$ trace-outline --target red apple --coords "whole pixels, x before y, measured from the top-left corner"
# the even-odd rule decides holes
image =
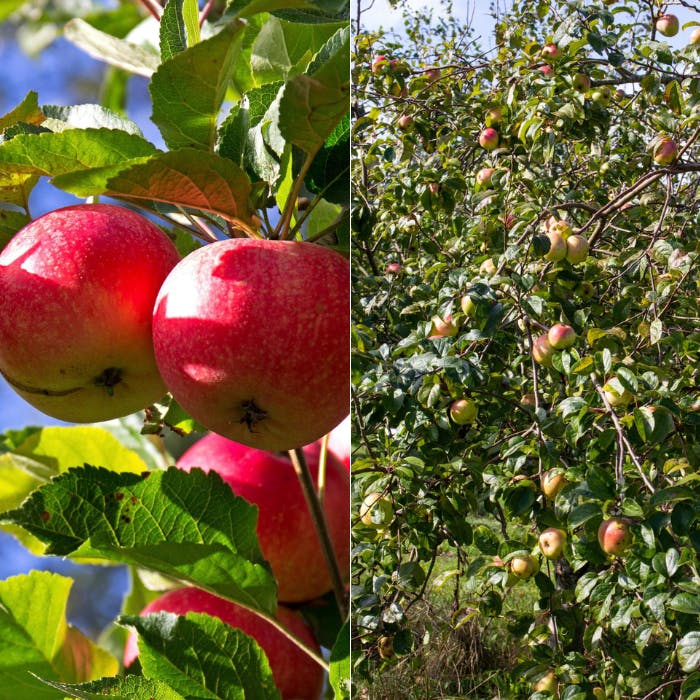
[[[380,71],[384,68],[389,66],[389,61],[385,55],[378,55],[374,57],[371,63],[371,72],[376,73]]]
[[[351,463],[351,433],[352,427],[350,414],[345,419],[330,432],[328,442],[328,450],[343,463],[347,470],[350,471]]]
[[[667,37],[673,37],[679,32],[679,22],[678,17],[672,14],[664,14],[657,18],[655,26],[658,32]]]
[[[492,177],[496,170],[491,167],[486,167],[479,170],[476,175],[476,180],[477,184],[487,187],[490,187],[492,183]]]
[[[58,419],[75,422],[103,421],[133,413],[160,399],[167,392],[154,358],[151,337],[151,311],[162,282],[180,259],[175,247],[159,228],[140,215],[120,206],[101,204],[67,206],[41,216],[18,232],[0,254],[0,371],[19,395],[39,410]]]
[[[549,65],[546,64],[539,67],[538,70],[542,73],[545,78],[551,78],[554,74],[554,69]]]
[[[662,166],[668,166],[676,160],[678,153],[678,149],[674,140],[667,136],[657,138],[657,139],[653,148],[653,158],[656,163]]]
[[[572,264],[577,264],[584,261],[587,258],[589,249],[589,244],[587,238],[579,234],[573,234],[566,239],[566,249],[567,247],[566,260]]]
[[[275,683],[281,693],[283,700],[318,700],[322,692],[324,677],[322,668],[293,642],[285,636],[271,624],[251,611],[237,604],[197,588],[191,587],[170,590],[147,605],[141,612],[142,616],[159,612],[168,612],[183,616],[190,612],[208,614],[254,638],[267,656]],[[277,620],[307,646],[320,654],[320,648],[311,631],[299,614],[281,604],[276,611]],[[137,636],[132,631],[127,640],[124,652],[124,667],[131,665],[138,655]]]
[[[568,484],[568,482],[562,473],[555,469],[544,472],[542,476],[541,489],[546,498],[553,500],[555,499],[557,494]]]
[[[386,496],[379,492],[370,492],[365,496],[360,507],[360,519],[363,524],[369,527],[373,527],[378,529],[382,529],[389,525],[393,517],[394,511],[391,500]]]
[[[552,367],[552,358],[554,351],[548,339],[548,334],[543,334],[538,336],[533,343],[532,352],[533,357],[538,364],[548,367]]]
[[[531,555],[526,555],[524,556],[514,556],[509,562],[510,570],[518,579],[526,580],[530,578],[539,571],[539,565],[536,558]]]
[[[156,301],[153,318],[153,336],[156,360],[167,387],[184,409],[208,429],[250,446],[271,450],[285,450],[311,443],[328,432],[349,413],[349,264],[346,258],[329,248],[310,243],[236,238],[208,244],[185,257],[166,279]]]
[[[549,61],[554,61],[559,59],[562,55],[562,51],[555,43],[550,43],[545,45],[542,49],[541,53],[544,58]]]
[[[456,335],[458,331],[456,324],[452,321],[452,314],[447,314],[444,319],[437,315],[433,316],[431,320],[431,327],[429,337],[430,339],[434,339],[446,337],[452,337]]]
[[[263,555],[267,559],[278,582],[278,597],[281,602],[299,602],[315,598],[331,590],[331,583],[318,539],[308,512],[302,491],[290,460],[286,455],[259,450],[234,442],[211,432],[187,450],[176,463],[178,467],[187,471],[198,466],[205,471],[214,470],[228,483],[235,494],[259,507],[257,533]],[[343,575],[349,573],[349,503],[350,497],[348,472],[341,462],[329,451],[326,462],[326,482],[323,505],[332,541]],[[320,453],[320,442],[304,447],[304,454],[313,478],[317,478]]]
[[[387,274],[399,274],[403,269],[400,263],[388,263],[385,269]]]
[[[566,257],[567,251],[567,246],[566,241],[559,231],[548,231],[546,235],[549,239],[550,245],[548,252],[543,256],[548,260],[555,262],[562,260]]]
[[[454,401],[450,404],[449,413],[452,420],[459,425],[467,425],[472,423],[476,420],[478,412],[477,404],[471,399],[467,398],[462,398]]]
[[[567,324],[555,323],[549,330],[547,336],[549,343],[554,349],[559,350],[571,347],[574,343],[576,338],[576,334],[573,328]]]
[[[546,558],[554,560],[560,559],[563,555],[567,540],[567,535],[563,530],[551,527],[544,530],[539,537],[539,547],[542,553]]]
[[[613,517],[602,522],[598,530],[598,540],[602,550],[607,554],[618,556],[622,555],[632,545],[632,534],[629,528],[628,522],[621,518]]]
[[[499,135],[495,128],[487,127],[481,131],[478,141],[481,147],[489,151],[493,150],[498,147],[499,139]]]

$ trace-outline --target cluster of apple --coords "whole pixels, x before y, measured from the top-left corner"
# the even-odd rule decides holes
[[[534,359],[538,364],[548,367],[552,367],[552,359],[555,352],[572,347],[575,342],[577,336],[573,328],[567,324],[555,323],[547,332],[540,335],[533,341],[531,352]]]
[[[167,234],[144,217],[119,205],[87,204],[62,208],[38,218],[16,234],[0,254],[0,371],[17,393],[46,414],[65,421],[92,422],[116,418],[146,408],[169,391],[192,416],[211,432],[182,455],[177,467],[215,469],[237,494],[258,506],[257,538],[278,584],[279,620],[309,646],[319,648],[304,622],[284,606],[313,600],[331,589],[331,579],[291,460],[275,453],[302,447],[312,476],[318,472],[322,437],[338,426],[344,447],[327,453],[324,507],[329,533],[343,578],[349,575],[349,422],[341,423],[348,413],[349,377],[349,263],[343,256],[328,248],[309,243],[248,238],[225,239],[204,245],[182,259]],[[323,682],[322,668],[266,621],[234,604],[193,588],[168,592],[144,611],[208,611],[252,634],[267,653],[284,698],[318,699]],[[132,662],[136,651],[131,641],[124,661]]]
[[[567,221],[551,216],[544,223],[545,234],[549,241],[549,249],[544,257],[554,263],[565,259],[571,264],[577,264],[585,261],[588,256],[589,248],[589,243],[586,237],[578,233],[574,233],[573,229]]]

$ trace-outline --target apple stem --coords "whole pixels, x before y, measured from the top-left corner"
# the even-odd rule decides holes
[[[300,483],[314,527],[318,536],[331,579],[333,589],[340,613],[341,619],[345,619],[348,615],[344,584],[337,558],[334,551],[327,522],[318,495],[315,490],[312,477],[302,449],[296,448],[289,451],[289,455]]]

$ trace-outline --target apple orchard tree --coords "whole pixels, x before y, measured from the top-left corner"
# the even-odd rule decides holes
[[[358,685],[410,668],[406,678],[423,679],[426,697],[435,697],[420,661],[440,652],[436,643],[416,632],[414,612],[432,591],[452,589],[452,626],[476,622],[483,631],[498,623],[512,638],[513,657],[508,668],[485,668],[474,678],[454,677],[441,690],[462,698],[700,698],[700,510],[700,369],[700,178],[700,8],[692,2],[517,1],[497,16],[490,45],[454,18],[446,6],[435,20],[421,14],[406,16],[405,38],[359,30],[354,38],[353,291],[353,677]],[[660,18],[677,11],[684,19],[673,38],[674,22]],[[458,409],[464,399],[474,404],[467,414]]]
[[[65,620],[71,579],[39,570],[0,581],[0,699],[119,697],[158,700],[189,698],[312,699],[349,697],[349,636],[346,583],[349,575],[349,467],[336,429],[349,410],[349,16],[347,2],[306,0],[85,2],[70,6],[82,16],[70,16],[69,4],[10,0],[0,6],[0,19],[28,32],[59,26],[67,39],[105,63],[104,104],[45,105],[31,86],[24,99],[0,119],[0,372],[21,397],[46,414],[74,425],[7,430],[0,438],[0,525],[35,553],[128,566],[132,583],[120,614],[96,643]],[[125,113],[126,84],[132,74],[148,78],[153,121],[164,143],[159,149]],[[28,201],[33,187],[42,178],[85,201],[33,218]],[[177,462],[164,438],[213,430]]]

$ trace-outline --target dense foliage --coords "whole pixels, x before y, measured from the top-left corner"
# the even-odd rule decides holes
[[[519,649],[519,659],[498,674],[503,697],[636,698],[700,697],[700,524],[698,517],[700,449],[700,397],[698,393],[700,334],[698,139],[700,132],[700,46],[694,30],[700,15],[684,3],[575,1],[513,2],[510,12],[495,17],[493,43],[489,48],[445,9],[438,21],[422,15],[407,16],[405,38],[358,30],[354,43],[353,300],[354,515],[353,614],[354,672],[358,680],[408,664],[429,640],[413,632],[409,610],[424,596],[437,572],[454,587],[453,626],[476,618],[484,628],[526,590],[535,589],[531,610],[504,620]],[[617,515],[632,532],[632,546],[615,555],[604,552],[597,537],[600,524]],[[539,354],[534,343],[558,322],[576,331],[572,346]],[[538,546],[539,534],[553,526],[566,537],[562,558],[546,559]],[[559,257],[552,231],[587,239],[588,255]],[[673,39],[662,34],[655,20],[676,9],[692,18]],[[514,575],[514,558],[533,555],[540,570],[527,581]],[[542,492],[543,476],[551,470],[564,476],[564,486],[550,498]],[[455,413],[453,401],[473,400],[478,417]],[[382,508],[360,505],[370,492],[384,499]],[[469,697],[493,697],[493,687],[472,691]],[[679,149],[662,158],[670,138]]]

